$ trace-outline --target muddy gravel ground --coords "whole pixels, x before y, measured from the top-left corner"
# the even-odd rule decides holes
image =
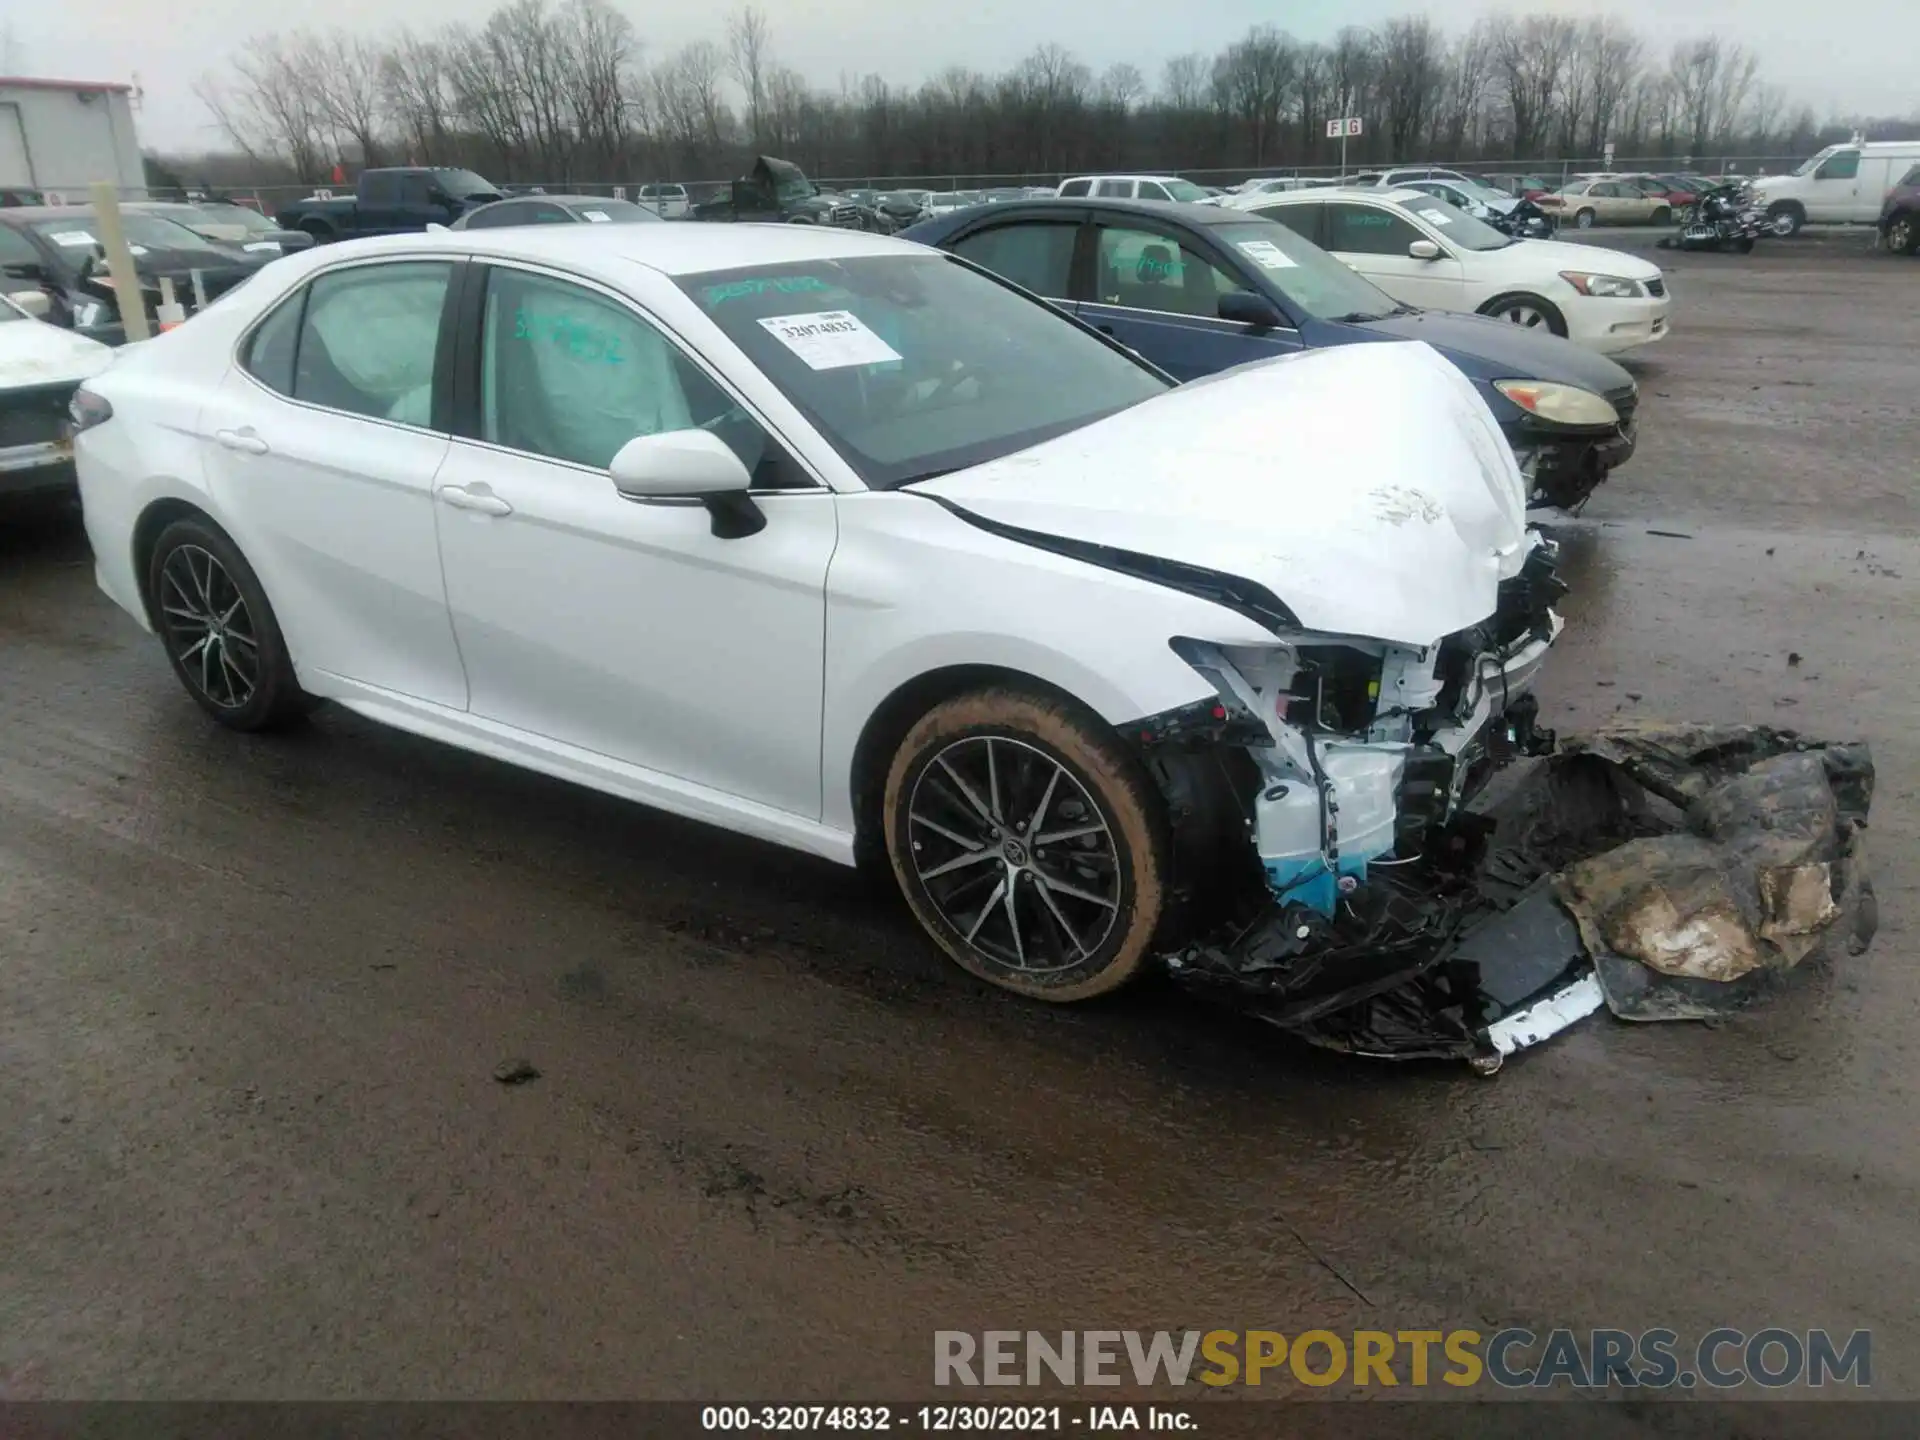
[[[1872,1328],[1877,1393],[1920,1395],[1915,885],[1920,541],[1914,263],[1782,245],[1751,259],[1674,257],[1674,337],[1634,365],[1645,389],[1641,453],[1562,534],[1575,594],[1543,699],[1549,723],[1577,726],[1624,714],[1767,721],[1874,743],[1880,767],[1874,845],[1884,923],[1878,945],[1726,1025],[1629,1026],[1600,1015],[1485,1081],[1456,1066],[1386,1067],[1325,1056],[1152,987],[1095,1008],[1054,1011],[988,992],[934,957],[894,901],[845,871],[424,743],[331,709],[290,738],[241,740],[212,728],[179,691],[156,646],[96,592],[78,521],[9,516],[0,541],[0,1394],[15,1397],[905,1397],[929,1391],[935,1329],[1624,1327]],[[514,1087],[492,1078],[513,1057],[540,1071]]]

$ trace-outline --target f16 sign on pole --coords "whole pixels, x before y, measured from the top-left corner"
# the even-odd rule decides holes
[[[1327,138],[1339,138],[1341,142],[1341,166],[1342,178],[1346,178],[1347,162],[1347,138],[1358,137],[1362,134],[1362,119],[1356,116],[1327,120],[1326,125]]]

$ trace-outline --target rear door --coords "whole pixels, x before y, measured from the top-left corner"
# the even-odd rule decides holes
[[[1884,156],[1874,155],[1863,155],[1858,174],[1854,200],[1848,219],[1859,224],[1877,220],[1885,197],[1894,177],[1893,167],[1895,162]]]
[[[1095,216],[1090,294],[1078,307],[1081,318],[1183,382],[1301,348],[1300,336],[1291,327],[1257,331],[1243,323],[1219,318],[1219,298],[1226,293],[1252,290],[1231,262],[1195,233],[1137,216]]]
[[[326,270],[270,311],[243,342],[237,362],[197,418],[207,479],[242,549],[271,584],[271,600],[306,681],[314,670],[457,710],[467,706],[466,680],[449,617],[436,532],[434,482],[450,446],[451,299],[460,267],[451,260],[409,259],[365,262]]]

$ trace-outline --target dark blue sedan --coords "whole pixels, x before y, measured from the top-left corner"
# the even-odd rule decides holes
[[[1005,203],[960,211],[912,226],[901,237],[950,251],[1038,294],[1118,340],[1181,382],[1296,350],[1383,341],[1425,340],[1474,381],[1516,452],[1537,504],[1574,507],[1634,451],[1637,387],[1621,366],[1560,338],[1478,316],[1420,311],[1402,305],[1294,231],[1257,215],[1210,206],[1122,200],[1072,199]]]

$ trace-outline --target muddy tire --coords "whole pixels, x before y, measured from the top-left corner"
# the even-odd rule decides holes
[[[1672,210],[1666,206],[1656,207],[1651,216],[1649,223],[1656,226],[1665,225],[1672,221]]]
[[[1895,215],[1889,223],[1885,237],[1886,248],[1893,254],[1910,255],[1920,251],[1920,218],[1911,213],[1902,212]]]
[[[1064,1004],[1110,993],[1136,976],[1150,955],[1168,905],[1169,833],[1163,802],[1137,760],[1099,720],[1060,700],[997,686],[965,694],[937,705],[913,726],[892,758],[883,797],[886,850],[897,881],[921,926],[957,964],[983,980],[1035,999]]]
[[[277,621],[254,572],[226,533],[204,518],[183,518],[167,526],[157,539],[149,562],[147,582],[150,613],[176,676],[197,704],[220,724],[239,731],[260,731],[281,727],[307,714],[314,702],[301,690]]]

